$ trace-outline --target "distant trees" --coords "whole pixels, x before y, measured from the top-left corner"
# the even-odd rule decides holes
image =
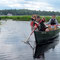
[[[9,13],[13,15],[28,15],[37,14],[43,16],[45,16],[50,15],[48,16],[55,14],[59,16],[60,16],[60,12],[48,11],[39,11],[41,10],[38,11],[34,10],[22,9],[17,10],[15,9],[12,9],[8,10],[0,10],[0,15],[7,15]]]

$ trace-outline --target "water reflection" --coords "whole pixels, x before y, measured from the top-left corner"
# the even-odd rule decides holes
[[[54,51],[55,48],[59,42],[59,36],[57,37],[56,38],[52,40],[47,40],[49,41],[44,43],[46,44],[36,45],[36,47],[35,52],[33,58],[34,56],[34,59],[38,58],[37,59],[43,58],[41,59],[45,60],[45,52],[46,52],[50,49],[52,49]],[[43,42],[42,41],[42,43],[43,43]]]

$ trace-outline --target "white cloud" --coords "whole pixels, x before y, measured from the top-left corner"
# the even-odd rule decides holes
[[[36,10],[40,10],[51,11],[55,11],[55,7],[54,7],[50,4],[49,3],[44,1],[44,2],[40,0],[36,1],[37,0],[32,1],[34,0],[28,1],[30,0],[0,0],[0,7],[1,5],[0,9],[2,7],[4,10],[3,6],[7,8],[10,7],[8,8],[17,9],[21,9],[19,8],[24,9]]]
[[[20,6],[21,8],[21,4],[10,4],[12,5],[7,5],[12,8],[17,7],[19,8]]]
[[[0,5],[8,5],[6,6],[13,4],[14,5],[15,4],[19,4],[17,3],[21,2],[25,0],[1,0],[0,3]]]
[[[34,2],[28,1],[30,2],[25,2],[28,4],[24,4],[24,7],[28,9],[35,10],[42,10],[53,11],[54,9],[51,5],[45,2]]]
[[[0,2],[0,6],[3,7],[3,6],[8,8],[9,7],[14,9],[15,8],[22,8],[23,6],[24,5],[20,3],[25,0],[1,0]]]

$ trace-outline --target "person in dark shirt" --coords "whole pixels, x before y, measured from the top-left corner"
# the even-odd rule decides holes
[[[44,17],[42,20],[39,15],[38,17],[37,15],[35,23],[34,28],[37,28],[36,31],[45,31],[46,27],[44,23],[45,21]]]

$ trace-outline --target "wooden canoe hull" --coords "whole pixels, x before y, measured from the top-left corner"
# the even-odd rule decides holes
[[[43,42],[44,40],[44,42],[50,40],[50,39],[54,39],[55,37],[59,36],[59,29],[51,31],[48,32],[42,31],[34,31],[35,39],[37,44],[39,44]]]

